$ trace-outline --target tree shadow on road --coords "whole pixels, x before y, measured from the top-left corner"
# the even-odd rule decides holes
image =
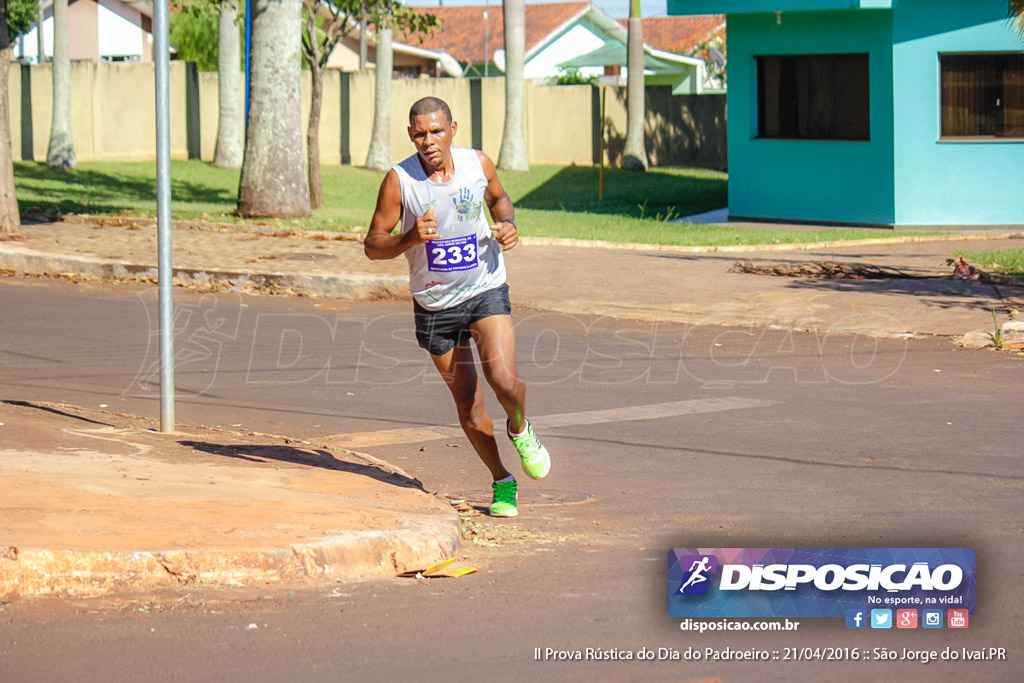
[[[225,444],[187,440],[183,440],[180,444],[205,453],[258,463],[276,461],[362,475],[383,483],[406,488],[414,488],[426,492],[421,481],[394,470],[388,470],[386,466],[359,463],[340,459],[329,450],[317,448],[303,448],[273,444]]]

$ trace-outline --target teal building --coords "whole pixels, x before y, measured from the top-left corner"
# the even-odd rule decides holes
[[[1007,0],[667,0],[670,15],[727,14],[728,41],[728,144],[730,217],[851,225],[972,227],[1024,225],[1024,44],[1007,18]]]

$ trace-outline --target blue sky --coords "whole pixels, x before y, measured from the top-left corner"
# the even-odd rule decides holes
[[[595,0],[594,4],[613,17],[626,17],[629,13],[629,0]],[[666,16],[666,0],[641,0],[642,6],[641,10],[644,17]],[[482,5],[486,4],[485,0],[443,0],[444,6],[473,5]],[[438,6],[440,0],[406,0],[406,4],[417,6]],[[490,4],[496,7],[500,7],[500,0],[492,0]],[[528,0],[529,5],[533,3]]]

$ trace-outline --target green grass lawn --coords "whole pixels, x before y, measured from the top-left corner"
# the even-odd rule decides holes
[[[154,163],[84,162],[73,171],[59,171],[39,163],[15,162],[15,181],[22,215],[43,212],[115,215],[130,211],[149,218],[156,215],[156,171]],[[172,211],[174,219],[204,219],[214,222],[234,223],[242,220],[232,215],[237,203],[239,171],[220,169],[199,161],[173,161],[171,165],[172,187]],[[367,224],[372,213],[377,191],[382,175],[361,169],[331,166],[324,168],[324,189],[326,208],[306,220],[245,220],[250,223],[293,226],[314,229],[344,229]]]
[[[1024,276],[1024,249],[1009,249],[967,254],[962,251],[957,251],[956,256],[965,258],[970,264],[977,265],[993,271],[1010,275]]]
[[[500,172],[500,177],[517,208],[517,221],[522,235],[675,245],[767,244],[850,239],[901,234],[890,230],[746,230],[717,226],[698,226],[666,221],[727,206],[727,174],[694,168],[657,168],[643,174],[607,168],[605,172],[605,200],[598,200],[598,168],[592,167],[534,166],[529,173]],[[55,214],[116,215],[126,213],[153,218],[156,212],[155,163],[83,162],[73,171],[56,170],[33,162],[15,162],[15,179],[22,215]],[[352,166],[325,166],[322,171],[325,208],[304,220],[246,220],[246,223],[344,231],[368,225],[383,174]],[[172,166],[172,214],[176,220],[196,219],[230,223],[241,221],[234,214],[240,172],[220,169],[199,161],[173,161]]]

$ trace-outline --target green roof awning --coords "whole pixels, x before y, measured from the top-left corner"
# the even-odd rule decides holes
[[[608,40],[603,46],[583,55],[578,56],[560,63],[559,66],[566,68],[574,67],[625,66],[627,61],[627,46],[618,40]],[[660,60],[645,52],[644,59],[644,68],[658,72],[675,72],[684,71],[685,67]]]

